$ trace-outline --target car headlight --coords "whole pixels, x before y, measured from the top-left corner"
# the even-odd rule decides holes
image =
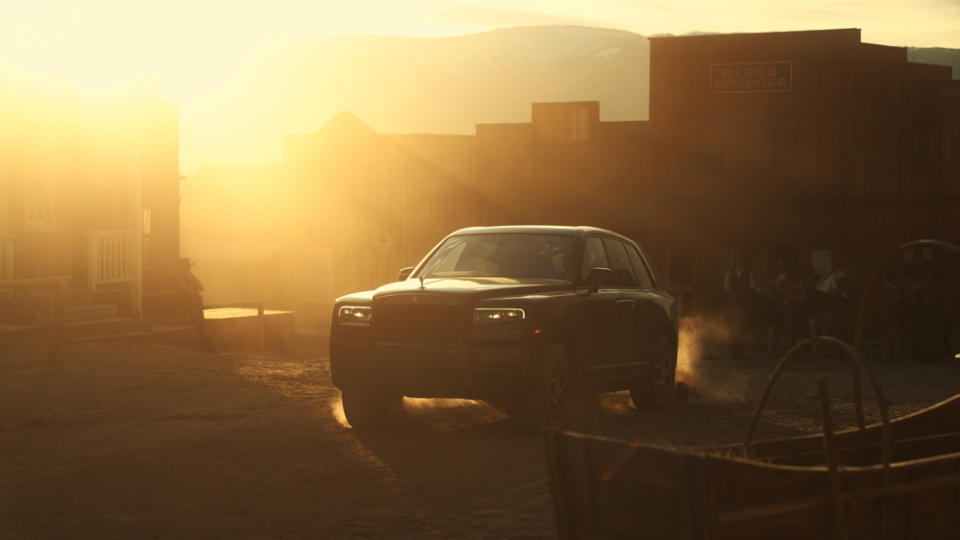
[[[479,307],[474,309],[473,321],[474,325],[484,325],[504,323],[517,322],[523,321],[526,317],[525,311],[520,308],[483,308]]]
[[[369,326],[372,313],[372,308],[368,306],[352,306],[346,305],[339,308],[337,317],[339,324],[359,326]]]

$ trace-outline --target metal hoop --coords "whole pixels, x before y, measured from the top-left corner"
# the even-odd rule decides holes
[[[884,468],[889,468],[892,452],[892,434],[890,428],[886,397],[883,393],[875,376],[869,368],[859,352],[846,342],[830,336],[815,336],[802,341],[790,349],[782,358],[773,371],[755,410],[744,444],[744,456],[748,458],[751,454],[751,443],[759,421],[760,414],[765,406],[774,386],[787,364],[798,356],[799,352],[808,346],[818,343],[833,345],[843,352],[846,359],[851,363],[851,367],[856,375],[862,372],[866,373],[876,396],[880,409],[882,438],[881,443],[881,461]],[[859,421],[862,430],[864,422],[862,404],[862,397],[859,391],[859,377],[855,377],[855,396]]]

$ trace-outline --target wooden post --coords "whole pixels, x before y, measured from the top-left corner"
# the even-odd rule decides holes
[[[50,321],[49,336],[48,359],[48,367],[51,372],[58,372],[62,370],[62,351],[64,338],[65,328],[67,294],[65,281],[58,281],[52,284],[53,311]]]
[[[841,480],[839,472],[838,450],[834,439],[828,387],[826,379],[818,377],[817,381],[819,388],[820,399],[823,419],[824,443],[828,466],[828,474],[830,491],[835,520],[836,536],[839,540],[849,540],[849,535],[847,527]]]
[[[263,302],[259,302],[257,306],[257,312],[259,327],[259,344],[261,352],[265,351],[265,327],[264,306]]]

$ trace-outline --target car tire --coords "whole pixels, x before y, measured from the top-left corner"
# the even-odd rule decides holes
[[[341,398],[344,414],[351,427],[355,429],[362,429],[374,426],[383,422],[389,415],[392,405],[403,397],[382,391],[363,389],[344,389],[341,393]]]
[[[539,398],[541,402],[539,419],[542,426],[563,429],[575,429],[581,427],[587,418],[590,400],[585,392],[578,388],[576,384],[574,366],[565,347],[558,345],[550,345],[544,353],[544,378]]]
[[[657,347],[654,361],[650,366],[651,374],[641,386],[635,386],[630,391],[631,398],[638,409],[658,409],[667,407],[674,402],[677,354],[676,348],[668,337],[661,335],[657,342]]]

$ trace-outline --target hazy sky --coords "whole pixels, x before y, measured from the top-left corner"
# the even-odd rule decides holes
[[[319,127],[327,118],[310,117],[308,127],[281,124],[259,109],[266,104],[244,101],[243,88],[230,88],[231,75],[250,57],[247,53],[273,38],[351,34],[379,34],[424,37],[457,35],[504,27],[559,24],[614,28],[646,35],[703,32],[757,32],[861,27],[863,41],[888,45],[960,48],[960,0],[748,0],[651,0],[645,1],[623,0],[197,0],[0,0],[0,74],[9,69],[67,81],[82,94],[101,95],[154,83],[161,96],[181,105],[181,166],[189,173],[203,163],[218,161],[278,161],[280,133]],[[375,125],[380,119],[372,115],[363,119]],[[464,133],[473,124],[463,124]]]
[[[862,27],[863,41],[893,45],[960,47],[960,0],[733,0],[645,1],[623,0],[344,0],[271,0],[267,2],[212,0],[167,0],[146,2],[133,0],[0,0],[0,61],[35,71],[65,74],[92,88],[108,87],[132,76],[154,73],[163,79],[196,80],[198,75],[215,73],[259,40],[272,36],[351,34],[385,34],[421,37],[454,35],[507,26],[550,24],[572,24],[616,28],[647,35],[663,33],[761,31]]]

